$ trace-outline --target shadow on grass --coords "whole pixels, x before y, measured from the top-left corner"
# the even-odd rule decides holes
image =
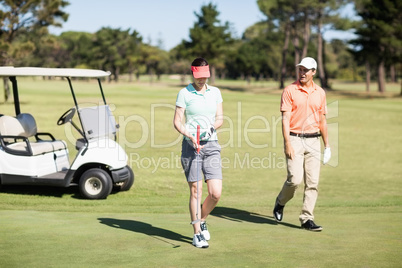
[[[225,89],[230,91],[239,92],[245,92],[246,90],[246,88],[242,87],[225,86],[224,86],[223,86],[219,88]]]
[[[12,194],[25,195],[48,196],[56,197],[60,198],[66,195],[72,195],[77,197],[75,198],[81,198],[78,193],[78,187],[73,186],[69,187],[58,187],[50,186],[30,185],[2,185],[0,191],[0,192],[5,193]]]
[[[243,222],[241,221],[255,223],[259,224],[282,225],[287,227],[300,229],[300,226],[292,224],[282,222],[278,222],[271,216],[267,216],[256,213],[251,212],[237,209],[233,208],[223,207],[216,207],[211,213],[211,215],[232,221]]]
[[[104,224],[111,227],[130,231],[144,234],[171,245],[175,248],[181,247],[177,245],[164,239],[174,240],[179,242],[192,243],[192,238],[168,230],[153,226],[150,224],[138,221],[132,220],[125,220],[109,218],[98,218],[101,224]]]
[[[65,195],[69,195],[75,199],[86,199],[79,192],[78,186],[74,185],[75,186],[63,187],[48,186],[36,185],[2,185],[0,189],[0,193],[4,193],[22,195],[48,196],[54,197],[61,198]],[[120,191],[119,189],[114,187],[110,195],[118,194]]]
[[[332,89],[327,91],[327,92],[339,95],[345,97],[349,99],[375,99],[396,98],[402,98],[402,95],[399,93],[390,92],[382,93],[373,91],[369,92],[363,91],[341,90],[335,89]]]

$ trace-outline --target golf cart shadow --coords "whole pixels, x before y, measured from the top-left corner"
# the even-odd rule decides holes
[[[65,188],[49,186],[29,185],[4,185],[0,187],[0,192],[3,193],[22,195],[48,196],[61,198],[65,195],[73,195],[74,197],[82,199],[82,198],[78,193],[78,187],[73,186]]]
[[[300,229],[300,227],[296,225],[282,222],[278,222],[271,216],[267,216],[243,210],[233,208],[223,207],[215,207],[211,214],[213,216],[233,221],[242,222],[248,222],[260,224],[265,224],[276,225],[280,224],[288,227]]]
[[[132,220],[125,220],[109,218],[98,218],[101,224],[104,224],[111,227],[130,231],[144,234],[152,237],[158,240],[171,245],[175,248],[181,247],[180,245],[176,245],[166,240],[165,239],[192,244],[192,238],[182,235],[178,233],[157,227],[150,224],[138,221]]]
[[[51,186],[31,185],[2,185],[0,189],[0,193],[4,193],[22,195],[29,195],[53,197],[61,198],[66,195],[70,195],[73,199],[87,199],[80,195],[79,191],[78,186],[62,187]],[[113,189],[110,195],[116,194],[120,190]]]

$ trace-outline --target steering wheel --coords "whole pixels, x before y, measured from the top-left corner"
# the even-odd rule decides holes
[[[57,124],[58,125],[62,125],[68,122],[70,122],[73,117],[74,117],[76,110],[75,108],[72,108],[68,110],[58,119]]]

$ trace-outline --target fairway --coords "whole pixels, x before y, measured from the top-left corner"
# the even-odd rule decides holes
[[[333,155],[329,165],[322,166],[318,201],[315,211],[316,223],[323,226],[321,234],[301,230],[298,219],[302,201],[302,189],[298,190],[295,197],[286,206],[282,223],[276,223],[272,215],[274,202],[286,175],[281,132],[279,105],[281,91],[275,89],[276,84],[265,82],[248,86],[243,82],[216,82],[222,92],[225,121],[218,134],[222,146],[223,190],[220,202],[207,220],[211,236],[209,249],[197,249],[191,245],[192,231],[188,210],[189,191],[180,163],[181,138],[172,125],[174,108],[177,92],[183,87],[177,81],[164,78],[163,82],[151,84],[146,81],[131,83],[104,83],[104,92],[120,126],[118,140],[129,155],[129,163],[135,174],[135,183],[130,191],[113,193],[105,200],[87,200],[80,198],[77,187],[65,188],[3,186],[0,193],[0,267],[400,267],[402,260],[402,195],[402,153],[402,98],[393,96],[400,91],[397,85],[383,97],[375,93],[368,95],[360,90],[348,91],[348,84],[342,84],[338,90],[328,93],[328,124]],[[55,137],[68,141],[71,161],[75,153],[73,137],[77,136],[69,126],[56,126],[57,118],[74,105],[67,84],[63,81],[45,81],[26,78],[20,84],[21,112],[30,112],[36,117],[39,131],[51,132]],[[2,102],[1,114],[14,114],[13,104]],[[88,90],[79,95],[85,102],[95,102]],[[79,87],[96,85],[96,83],[80,81]]]

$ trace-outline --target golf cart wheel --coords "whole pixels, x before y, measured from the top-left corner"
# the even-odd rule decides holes
[[[104,199],[111,193],[113,185],[109,174],[105,171],[101,169],[97,168],[93,168],[88,170],[82,174],[79,183],[79,190],[82,196],[89,199]]]
[[[122,182],[116,184],[116,187],[117,185],[119,191],[128,191],[132,186],[134,182],[134,177],[135,179],[134,173],[130,167],[128,165],[127,167],[128,169],[130,174],[128,179]]]

